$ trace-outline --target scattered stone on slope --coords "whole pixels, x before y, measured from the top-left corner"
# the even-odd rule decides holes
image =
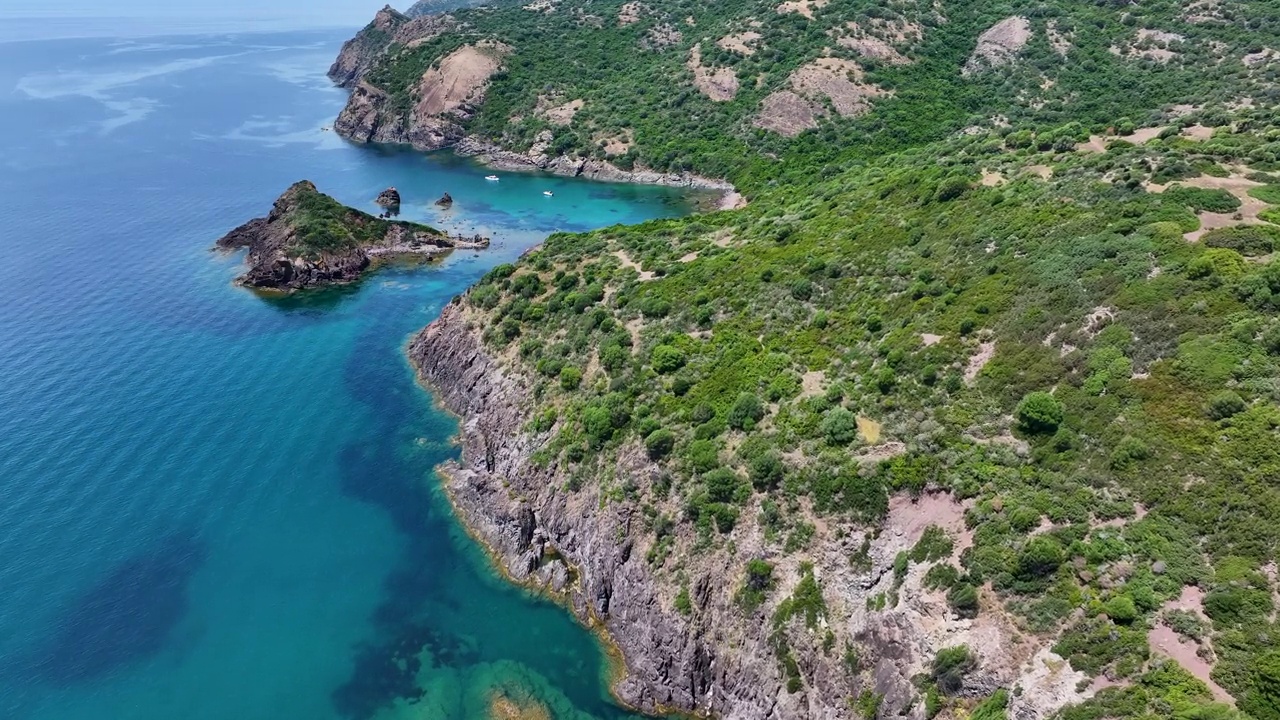
[[[1004,66],[1012,63],[1032,37],[1030,22],[1025,16],[1012,16],[1006,18],[982,33],[978,38],[977,45],[962,69],[962,75],[969,76],[985,70]]]
[[[726,102],[734,99],[739,89],[739,82],[735,71],[729,67],[712,68],[702,65],[701,49],[699,45],[694,45],[686,65],[693,75],[693,85],[704,95],[715,102]]]
[[[761,34],[753,31],[747,31],[745,32],[728,35],[721,38],[716,42],[717,46],[725,50],[745,56],[751,56],[755,54],[758,41],[762,38]]]

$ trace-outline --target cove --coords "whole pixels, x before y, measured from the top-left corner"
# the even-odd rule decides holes
[[[348,146],[326,129],[345,99],[323,74],[347,31],[0,42],[0,244],[0,539],[0,716],[19,720],[293,718],[479,718],[491,713],[496,697],[548,707],[552,718],[627,718],[607,696],[605,655],[597,640],[562,609],[505,583],[453,516],[432,469],[455,454],[455,424],[416,383],[401,351],[407,339],[492,266],[512,260],[550,234],[689,214],[698,198],[669,188],[604,185],[547,176],[504,173],[498,184],[483,180],[489,170],[456,158]],[[240,261],[208,250],[221,233],[263,212],[284,188],[303,177],[343,202],[374,212],[377,192],[395,185],[404,197],[401,218],[495,238],[490,251],[457,252],[436,265],[385,267],[358,285],[268,299],[232,286]],[[433,204],[446,191],[456,202],[445,212]]]

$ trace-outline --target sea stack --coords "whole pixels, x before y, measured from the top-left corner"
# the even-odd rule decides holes
[[[438,200],[434,203],[438,206],[447,208],[453,204],[453,199],[450,194],[447,192]]]
[[[395,187],[390,187],[380,193],[375,201],[377,205],[385,209],[394,213],[398,213],[401,203],[401,197]]]

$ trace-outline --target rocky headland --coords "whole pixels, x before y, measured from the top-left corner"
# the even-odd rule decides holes
[[[425,225],[381,219],[342,204],[317,190],[313,183],[304,180],[294,184],[279,197],[266,217],[256,218],[236,228],[217,241],[216,248],[224,250],[247,249],[248,270],[236,280],[244,286],[260,289],[286,291],[355,281],[371,268],[375,259],[400,256],[437,257],[456,249],[488,247],[489,241],[481,237],[469,238],[453,237]]]
[[[918,543],[928,525],[940,526],[961,538],[952,551],[957,558],[970,543],[963,518],[966,507],[944,493],[912,499],[895,498],[881,532],[818,535],[813,571],[829,589],[825,616],[858,641],[857,651],[830,647],[827,620],[809,627],[801,617],[781,624],[742,611],[725,577],[734,577],[739,560],[721,549],[701,554],[687,568],[688,609],[680,610],[670,600],[680,594],[679,579],[657,573],[647,558],[654,541],[639,530],[647,522],[642,508],[593,484],[570,491],[569,470],[538,462],[534,455],[556,432],[531,432],[534,382],[508,359],[488,352],[481,335],[486,317],[462,295],[411,341],[407,353],[420,378],[445,408],[459,416],[462,459],[440,468],[447,493],[464,523],[489,551],[504,574],[516,582],[562,597],[580,620],[603,631],[621,653],[626,672],[612,689],[622,702],[647,713],[677,712],[740,720],[836,719],[860,717],[846,699],[858,695],[856,667],[868,672],[883,707],[909,708],[917,691],[912,678],[926,672],[938,649],[965,644],[981,657],[981,667],[966,677],[960,695],[979,699],[1000,687],[1021,686],[1025,692],[1011,700],[1008,717],[1020,720],[1043,717],[1094,692],[1077,686],[1087,677],[1017,630],[992,597],[982,596],[984,612],[978,619],[957,618],[948,608],[944,593],[926,589],[922,565],[898,577],[894,561]],[[662,471],[639,443],[620,451],[614,472],[629,484],[647,490],[660,481]],[[794,692],[780,668],[777,647],[789,647],[795,663],[805,669],[807,691]],[[907,600],[897,607],[877,608],[875,599],[891,592]],[[767,556],[763,547],[744,547],[736,555]],[[922,707],[915,705],[904,717],[917,718]],[[857,567],[848,558],[865,557]]]
[[[365,78],[379,64],[395,64],[422,44],[460,28],[457,21],[448,14],[407,15],[388,6],[378,12],[373,21],[343,46],[329,73],[331,80],[351,91],[346,105],[333,124],[334,132],[355,143],[407,145],[424,152],[448,149],[498,169],[541,172],[608,182],[638,183],[721,191],[724,195],[718,209],[732,209],[746,204],[730,183],[687,173],[663,173],[640,167],[624,169],[606,159],[558,155],[551,150],[552,133],[544,130],[526,150],[514,151],[501,139],[487,139],[467,132],[467,123],[483,105],[492,78],[502,71],[515,48],[496,41],[482,40],[463,45],[428,65],[408,90],[391,91]]]

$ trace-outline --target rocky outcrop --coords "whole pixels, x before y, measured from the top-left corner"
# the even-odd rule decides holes
[[[398,211],[401,204],[401,197],[398,191],[395,187],[390,187],[380,193],[375,200],[375,204],[385,209]]]
[[[401,109],[386,90],[363,81],[355,85],[346,105],[335,122],[334,129],[338,134],[358,143],[406,144],[425,152],[455,145],[465,134],[462,123],[469,119],[483,101],[490,77],[501,69],[503,60],[512,49],[499,43],[481,42],[457,49],[426,70],[409,93],[415,101],[408,111]]]
[[[1004,66],[1013,62],[1032,37],[1031,24],[1027,17],[1012,16],[1006,18],[982,33],[978,38],[976,47],[962,68],[962,74],[966,77],[985,70]]]
[[[444,208],[452,207],[453,199],[449,193],[445,192],[435,203],[435,205]]]
[[[328,72],[328,77],[341,87],[354,87],[387,53],[393,46],[408,48],[451,30],[457,25],[449,15],[437,15],[413,16],[401,13],[387,5],[375,15],[374,20],[343,45],[338,56]]]
[[[690,173],[663,173],[643,168],[624,170],[604,160],[552,155],[548,153],[552,136],[549,131],[543,131],[529,150],[523,153],[508,150],[474,136],[466,136],[452,148],[459,155],[471,157],[484,164],[498,169],[518,171],[538,170],[565,177],[577,177],[605,182],[646,184],[732,192],[734,186],[724,181],[706,178]]]
[[[384,220],[342,205],[332,198],[319,192],[310,181],[300,181],[292,186],[276,200],[269,216],[254,219],[236,228],[217,241],[216,247],[223,250],[247,249],[248,270],[237,279],[237,283],[253,288],[286,291],[356,281],[369,269],[375,258],[408,255],[430,257],[440,256],[456,248],[480,248],[489,246],[488,239],[451,237],[424,225]]]

